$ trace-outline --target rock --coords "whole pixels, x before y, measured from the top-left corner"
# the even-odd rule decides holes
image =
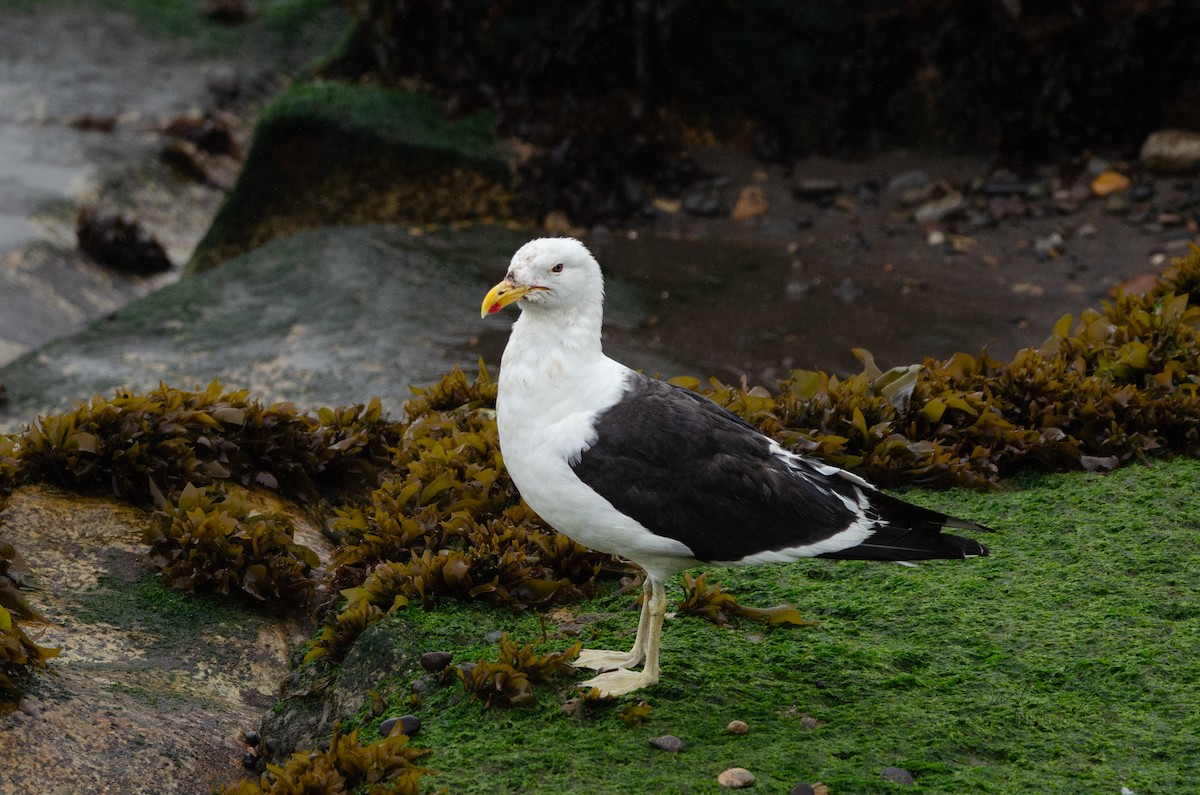
[[[1091,193],[1098,197],[1105,197],[1111,194],[1124,192],[1129,189],[1131,182],[1128,177],[1118,172],[1110,170],[1105,170],[1098,174],[1092,181],[1090,185]]]
[[[76,220],[76,236],[81,249],[99,263],[116,270],[142,274],[159,273],[170,269],[172,265],[162,244],[143,229],[137,219],[119,213],[106,215],[100,213],[96,208],[85,206],[80,208]]]
[[[329,225],[383,223],[420,224],[510,215],[513,153],[497,144],[490,131],[464,119],[448,119],[435,99],[405,90],[328,80],[296,84],[272,100],[259,115],[252,144],[232,190],[184,269],[189,275],[205,271],[272,240],[302,230]]]
[[[728,734],[743,735],[749,731],[749,727],[746,722],[739,720],[731,720],[724,729]]]
[[[885,780],[894,783],[907,786],[915,784],[915,779],[908,771],[898,767],[887,767],[881,771],[880,775]]]
[[[735,767],[726,770],[719,774],[717,778],[718,784],[723,787],[731,789],[739,789],[751,787],[755,782],[755,776],[749,770],[739,767]]]
[[[38,596],[37,607],[54,618],[37,640],[40,645],[70,649],[50,662],[51,673],[36,673],[28,684],[30,707],[36,707],[36,719],[17,711],[0,714],[0,760],[53,760],[53,764],[13,764],[5,767],[0,791],[31,793],[104,792],[194,792],[198,780],[208,789],[235,777],[254,733],[239,734],[230,727],[255,725],[277,697],[278,684],[297,645],[312,634],[311,624],[275,617],[228,602],[198,604],[190,597],[167,589],[147,569],[142,534],[157,525],[156,516],[114,499],[82,496],[53,487],[36,485],[13,490],[0,517],[0,539],[17,538]],[[284,513],[304,531],[304,541],[328,557],[328,548],[319,546],[322,534],[302,512],[274,500],[264,509]]]
[[[820,201],[832,198],[841,190],[841,183],[837,180],[818,178],[808,178],[797,181],[792,187],[792,194],[796,199],[806,201]]]
[[[440,672],[450,664],[452,660],[452,654],[448,652],[426,652],[421,655],[420,660],[421,666],[427,671],[433,673]]]
[[[1123,193],[1114,193],[1109,195],[1106,199],[1104,207],[1104,211],[1109,214],[1127,214],[1132,208],[1132,204],[1127,194]]]
[[[922,189],[933,184],[931,178],[925,171],[918,169],[903,172],[890,180],[885,187],[888,192],[897,194],[916,189]]]
[[[526,234],[482,226],[452,235],[414,235],[399,227],[373,226],[311,230],[272,242],[215,270],[183,279],[132,304],[99,325],[54,341],[0,369],[0,382],[7,386],[8,403],[0,409],[0,421],[23,422],[36,415],[69,409],[73,399],[98,393],[106,396],[122,386],[148,392],[161,380],[178,387],[209,383],[217,373],[223,382],[250,389],[255,398],[268,403],[286,399],[304,407],[350,405],[378,394],[386,410],[396,412],[411,396],[407,385],[435,381],[461,361],[476,331],[444,307],[472,305],[489,285],[482,275],[526,241]],[[631,295],[614,292],[614,319],[623,311],[636,323],[641,317],[631,307]]]
[[[1163,129],[1150,134],[1142,145],[1140,153],[1141,160],[1154,171],[1167,174],[1184,174],[1193,173],[1200,169],[1200,133],[1176,129]]]
[[[935,222],[944,220],[962,211],[967,205],[967,201],[961,193],[954,191],[938,199],[928,201],[916,208],[913,218],[919,223]]]
[[[751,218],[766,212],[768,208],[768,203],[760,186],[752,185],[743,188],[740,192],[731,213],[732,218],[739,221]]]
[[[381,737],[387,737],[392,735],[399,726],[399,732],[409,737],[413,737],[420,731],[421,725],[420,719],[412,715],[403,715],[405,716],[393,717],[383,720],[379,727],[379,732]]]
[[[728,214],[722,191],[723,184],[721,180],[714,179],[704,181],[691,188],[682,198],[682,207],[685,212],[694,215],[708,217],[713,217]]]
[[[678,737],[669,734],[649,739],[649,745],[653,748],[670,753],[677,753],[683,749],[683,743]]]

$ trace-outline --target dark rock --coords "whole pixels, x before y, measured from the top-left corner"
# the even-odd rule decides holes
[[[885,780],[894,783],[907,786],[915,784],[915,780],[911,773],[899,767],[887,767],[881,771],[881,777]]]
[[[815,791],[811,784],[805,782],[801,782],[792,788],[789,795],[815,795]]]
[[[722,190],[718,182],[714,180],[708,180],[697,185],[685,193],[682,199],[682,208],[687,212],[693,215],[709,217],[721,216],[729,214],[729,209],[725,202]]]
[[[136,219],[121,214],[103,215],[95,208],[85,206],[80,209],[76,221],[76,235],[80,248],[99,263],[115,269],[138,274],[150,274],[170,270],[171,263],[161,243],[143,229]]]
[[[452,660],[452,654],[448,652],[426,652],[421,655],[420,660],[421,666],[427,671],[433,673],[440,672],[450,664]]]
[[[387,737],[392,735],[398,726],[401,733],[409,737],[413,737],[420,731],[421,725],[420,719],[412,715],[406,715],[398,717],[392,717],[382,721],[379,727],[379,732],[382,737]]]
[[[841,189],[841,184],[838,180],[816,178],[799,179],[792,187],[791,192],[796,199],[807,201],[818,201],[830,198],[837,194]]]
[[[804,231],[812,227],[814,223],[812,217],[802,215],[800,216],[796,216],[793,221],[794,228],[798,231]]]
[[[250,15],[250,9],[245,0],[207,0],[204,9],[205,15],[214,21],[229,25],[243,23]]]
[[[999,196],[1023,196],[1029,193],[1030,185],[1011,174],[995,174],[980,187],[980,192],[987,197]]]
[[[1151,182],[1142,182],[1133,185],[1127,192],[1128,198],[1134,202],[1139,202],[1148,200],[1154,197],[1156,190],[1155,185]]]
[[[670,753],[677,753],[683,749],[683,742],[677,737],[669,734],[649,739],[649,745],[653,748]]]
[[[254,747],[258,745],[261,739],[259,732],[252,730],[244,733],[243,738],[247,745]]]
[[[257,768],[260,758],[255,754],[247,751],[242,758],[242,767],[248,771],[253,771]]]

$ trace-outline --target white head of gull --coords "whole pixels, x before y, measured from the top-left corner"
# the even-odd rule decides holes
[[[598,688],[603,695],[621,695],[656,683],[660,677],[659,647],[666,606],[664,583],[669,576],[701,563],[749,565],[816,557],[902,561],[987,555],[985,546],[941,531],[945,527],[987,531],[981,525],[908,504],[883,493],[855,474],[791,453],[747,423],[701,395],[643,375],[605,356],[601,349],[604,284],[598,263],[583,244],[572,238],[543,238],[526,243],[513,257],[506,276],[485,297],[480,314],[486,317],[515,302],[522,309],[502,358],[497,406],[500,446],[508,472],[527,504],[551,526],[585,546],[628,559],[645,570],[645,598],[633,647],[629,652],[585,649],[573,664],[601,672],[579,686]]]

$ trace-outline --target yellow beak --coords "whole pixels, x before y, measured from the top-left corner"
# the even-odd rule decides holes
[[[498,312],[506,306],[519,300],[532,291],[546,289],[539,286],[531,286],[517,285],[506,279],[491,288],[483,300],[481,311],[481,318],[485,318],[490,315]]]

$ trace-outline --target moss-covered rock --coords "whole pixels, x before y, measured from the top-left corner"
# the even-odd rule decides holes
[[[275,98],[262,112],[238,182],[191,258],[186,271],[198,273],[276,238],[315,226],[385,222],[423,224],[508,216],[512,156],[493,139],[491,117],[485,113],[449,120],[432,99],[401,89],[327,81],[301,83]]]

